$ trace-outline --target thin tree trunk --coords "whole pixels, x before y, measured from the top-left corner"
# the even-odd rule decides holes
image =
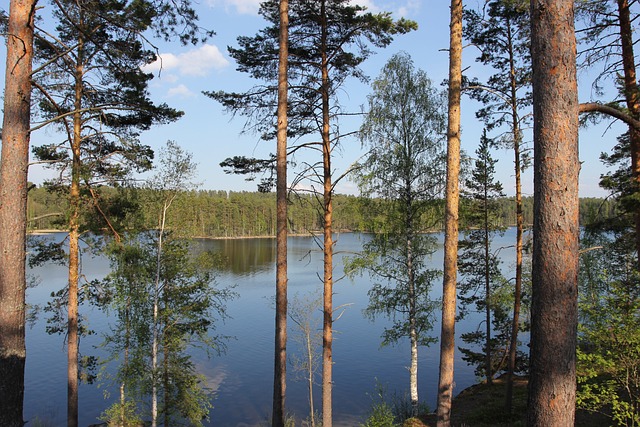
[[[492,357],[491,346],[491,291],[490,268],[490,249],[488,208],[488,183],[485,179],[484,188],[484,247],[485,269],[485,321],[486,325],[485,358],[485,367],[487,384],[492,384],[492,367],[491,361]]]
[[[313,394],[314,374],[315,367],[313,355],[313,345],[311,333],[312,332],[310,323],[308,323],[305,333],[306,335],[307,359],[308,369],[308,391],[310,410],[310,415],[311,427],[316,427],[315,418],[315,410]]]
[[[617,0],[618,7],[623,66],[624,72],[624,92],[628,110],[630,115],[636,120],[640,119],[640,95],[637,83],[634,52],[633,45],[633,37],[629,6],[629,0]],[[636,128],[629,126],[632,168],[632,175],[635,185],[640,189],[640,130]],[[638,266],[640,269],[640,208],[636,207],[634,213],[636,237],[636,248],[638,260]]]
[[[520,310],[521,306],[522,273],[523,265],[523,233],[524,227],[522,203],[520,144],[520,131],[517,107],[516,70],[512,45],[510,27],[509,28],[509,61],[510,61],[512,134],[514,153],[515,191],[516,213],[516,264],[515,279],[514,300],[511,335],[510,338],[505,405],[507,413],[511,413],[513,404],[513,391],[514,377],[516,362],[518,339]]]
[[[27,178],[30,132],[31,78],[33,51],[33,24],[36,0],[10,0],[8,31],[6,37],[6,63],[0,177],[0,379],[0,425],[11,427],[22,427],[24,423],[23,417],[24,373],[26,356],[25,339],[25,291],[26,287],[25,268],[26,244]]]
[[[410,388],[411,410],[414,417],[418,415],[418,404],[419,400],[418,391],[418,338],[416,322],[417,305],[416,301],[415,274],[413,244],[414,233],[413,230],[413,199],[411,189],[412,185],[411,178],[405,179],[405,195],[406,193],[405,206],[406,250],[407,264],[408,295],[409,301],[409,327],[411,360],[410,365]],[[407,158],[412,158],[411,153],[411,147],[409,143],[406,147],[408,154]]]
[[[165,228],[166,217],[166,213],[170,203],[165,202],[163,206],[159,225],[156,261],[156,274],[153,301],[153,314],[152,337],[152,364],[151,368],[152,386],[152,394],[151,398],[152,402],[151,409],[152,427],[157,427],[158,403],[158,386],[157,382],[158,350],[160,336],[159,313],[159,303],[161,288],[161,273],[163,242],[163,236]]]
[[[287,190],[287,128],[288,80],[287,76],[288,56],[288,0],[280,0],[280,30],[279,53],[278,88],[278,107],[277,112],[278,118],[277,141],[277,222],[276,299],[274,377],[273,412],[272,426],[283,427],[285,422],[286,372],[287,312]]]
[[[520,161],[519,132],[515,136],[514,150],[515,160],[515,173],[516,189],[515,193],[516,211],[516,264],[513,315],[508,358],[508,368],[506,392],[506,411],[511,414],[513,403],[513,387],[516,364],[519,326],[520,322],[519,317],[520,317],[522,286],[523,258],[523,233],[524,227],[522,201]]]
[[[577,291],[579,240],[578,205],[578,110],[576,68],[576,42],[574,28],[574,0],[536,0],[531,2],[534,115],[534,225],[531,360],[528,407],[528,426],[573,426],[575,417],[577,318]]]
[[[322,140],[323,162],[323,199],[324,207],[323,226],[324,242],[323,246],[324,266],[323,279],[324,283],[323,296],[323,370],[322,381],[323,427],[332,427],[332,362],[333,283],[332,272],[333,268],[332,213],[332,192],[331,165],[331,150],[329,112],[329,86],[327,44],[326,0],[321,0],[321,20],[322,24],[321,47],[322,66],[321,64],[322,82],[321,94],[322,98]]]
[[[461,75],[462,31],[462,0],[451,0],[450,48],[449,55],[449,90],[448,113],[447,150],[446,205],[445,228],[443,295],[439,377],[437,407],[437,427],[446,427],[450,426],[451,407],[452,403],[455,348],[455,329],[458,229],[459,178],[460,162],[460,109]]]
[[[68,388],[67,423],[68,427],[77,427],[78,423],[78,301],[79,263],[79,231],[81,154],[80,150],[82,139],[82,117],[83,75],[82,55],[83,41],[81,37],[78,43],[78,55],[75,73],[75,95],[73,121],[73,138],[71,143],[72,153],[71,185],[69,198],[70,208],[69,233],[68,309],[68,345]]]

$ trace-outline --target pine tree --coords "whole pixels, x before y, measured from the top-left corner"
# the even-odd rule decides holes
[[[569,0],[540,0],[531,4],[534,120],[534,212],[531,353],[527,424],[532,426],[573,425],[575,421],[575,364],[577,313],[577,288],[579,245],[578,180],[579,165],[578,150],[578,107],[575,59],[574,2]]]
[[[362,6],[355,6],[344,0],[298,0],[289,2],[289,43],[288,74],[289,83],[288,132],[289,137],[304,138],[314,133],[320,135],[320,142],[302,142],[292,150],[308,147],[323,153],[321,159],[305,165],[305,169],[296,180],[308,179],[312,187],[321,186],[317,193],[323,217],[323,285],[324,289],[323,360],[323,426],[332,426],[332,389],[333,257],[332,223],[333,219],[333,191],[335,184],[331,163],[333,152],[341,138],[336,127],[340,109],[336,97],[344,81],[349,77],[365,78],[359,65],[373,53],[370,46],[385,47],[392,41],[393,35],[407,32],[415,28],[415,23],[403,19],[394,22],[389,13],[370,14]],[[248,117],[246,129],[259,134],[263,140],[273,140],[277,127],[274,123],[278,69],[279,2],[273,0],[261,3],[260,14],[271,24],[255,36],[238,38],[240,48],[230,48],[230,54],[238,63],[238,69],[265,83],[244,94],[219,92],[205,92],[208,96],[222,103],[228,110]],[[253,159],[241,158],[241,164],[253,163]]]
[[[463,278],[459,288],[460,301],[462,305],[460,311],[464,316],[469,310],[469,306],[473,304],[478,312],[484,312],[485,316],[483,322],[486,329],[462,335],[462,340],[469,344],[480,344],[482,349],[480,353],[471,349],[461,349],[467,362],[477,366],[476,373],[485,377],[488,384],[491,384],[495,373],[504,368],[503,364],[507,357],[509,331],[505,330],[507,314],[506,308],[497,296],[505,286],[506,282],[500,271],[500,260],[497,253],[491,247],[494,236],[499,233],[503,233],[504,229],[497,224],[496,211],[496,199],[504,196],[501,183],[495,180],[495,165],[497,161],[492,158],[490,151],[491,140],[487,137],[485,128],[476,152],[475,166],[465,184],[470,203],[469,212],[474,229],[466,232],[465,237],[460,243],[462,252],[459,258],[459,271]],[[497,328],[501,336],[494,336]]]

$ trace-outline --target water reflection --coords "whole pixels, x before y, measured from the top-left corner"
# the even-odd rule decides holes
[[[275,261],[276,251],[276,242],[274,238],[260,238],[250,239],[195,239],[195,250],[208,250],[224,254],[224,262],[222,266],[222,270],[238,276],[245,276],[272,270]]]

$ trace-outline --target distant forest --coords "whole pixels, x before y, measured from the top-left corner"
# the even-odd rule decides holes
[[[201,190],[181,193],[176,199],[168,217],[168,223],[179,235],[203,237],[239,237],[275,235],[276,198],[274,193],[219,191]],[[130,228],[138,227],[153,228],[157,215],[153,212],[151,191],[144,189],[118,189],[103,187],[96,193],[100,199],[101,212],[88,210],[85,214],[85,224],[100,224],[104,222],[89,216],[103,216],[112,221],[120,221]],[[382,206],[390,201],[338,194],[334,196],[334,230],[343,232],[352,231],[366,232],[379,231],[385,222]],[[56,192],[42,187],[32,187],[29,193],[28,210],[29,230],[65,230],[67,219],[67,199]],[[305,234],[322,230],[322,211],[316,196],[309,194],[290,194],[289,218],[289,233]],[[580,223],[585,224],[594,220],[611,218],[616,215],[617,207],[614,201],[598,198],[580,198]],[[443,225],[443,202],[433,204],[421,220],[422,231],[439,231]],[[498,226],[507,227],[515,225],[515,201],[511,196],[498,200]],[[533,197],[524,197],[523,203],[525,225],[533,224]],[[466,214],[466,204],[464,198],[461,202],[460,219],[460,229],[475,227]]]

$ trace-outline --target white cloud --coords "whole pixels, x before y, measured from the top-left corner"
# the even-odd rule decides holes
[[[366,6],[367,12],[376,13],[384,11],[392,11],[396,17],[409,17],[420,9],[422,0],[385,1],[383,0],[350,0],[351,5]]]
[[[143,68],[148,72],[174,70],[179,74],[185,76],[193,76],[202,77],[208,75],[212,69],[222,69],[229,65],[229,62],[215,45],[205,44],[197,49],[176,55],[169,53],[159,54],[159,59]]]
[[[408,0],[404,5],[399,7],[395,13],[400,17],[405,17],[405,18],[409,17],[417,12],[420,8],[421,4],[421,0]]]
[[[349,2],[353,5],[361,6],[365,7],[367,12],[376,13],[380,12],[381,10],[374,2],[373,0],[352,0]]]
[[[233,9],[239,14],[245,14],[256,15],[258,14],[260,3],[264,0],[208,0],[209,7],[214,7],[218,5],[222,4],[227,12]]]
[[[183,84],[181,84],[179,85],[168,90],[167,96],[171,97],[192,97],[196,95]]]

